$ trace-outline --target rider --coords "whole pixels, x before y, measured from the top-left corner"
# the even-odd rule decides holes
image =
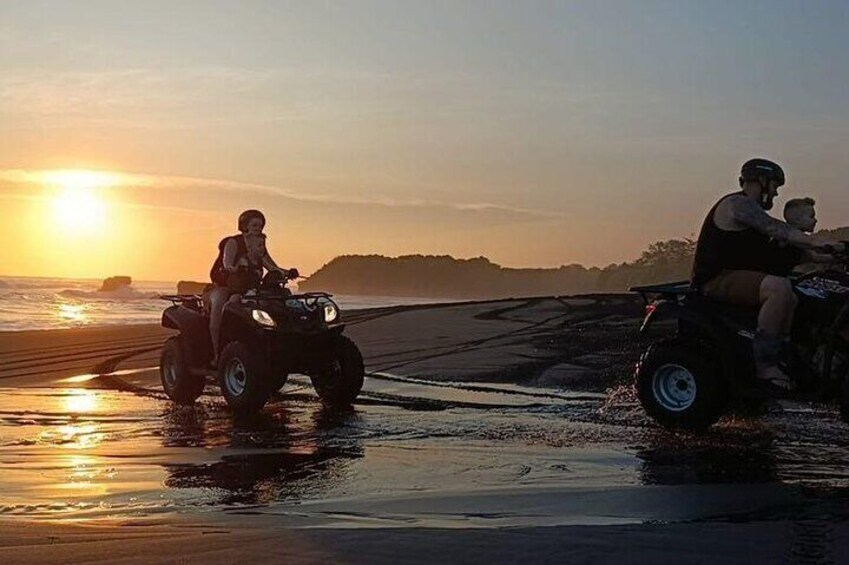
[[[783,341],[789,334],[795,309],[798,301],[788,278],[771,274],[771,239],[804,250],[817,246],[812,236],[796,227],[770,216],[766,211],[771,209],[779,188],[786,182],[784,172],[778,164],[765,159],[751,159],[742,166],[739,183],[742,190],[725,196],[717,202],[707,215],[698,238],[691,282],[704,296],[733,304],[759,307],[758,326],[753,345],[757,376],[768,387],[780,392],[792,390],[793,382],[778,366],[778,360]]]
[[[210,331],[213,348],[213,365],[217,364],[219,352],[219,338],[224,306],[229,301],[250,289],[257,288],[262,278],[263,269],[280,272],[286,278],[293,279],[299,276],[297,269],[281,269],[268,253],[265,243],[266,236],[263,232],[266,221],[261,211],[252,209],[242,212],[238,219],[238,227],[240,234],[224,238],[219,244],[219,254],[209,274],[214,285],[208,295],[210,318]]]
[[[832,256],[789,245],[785,242],[772,241],[772,260],[768,272],[773,275],[785,277],[790,275],[793,270],[803,263],[827,263],[833,260]],[[816,201],[810,197],[790,199],[785,205],[783,215],[786,222],[804,232],[809,234],[813,233],[817,223],[815,208]]]

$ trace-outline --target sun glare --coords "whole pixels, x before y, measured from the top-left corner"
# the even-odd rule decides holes
[[[57,191],[52,201],[53,207],[53,217],[55,221],[71,233],[91,233],[102,227],[106,216],[106,204],[100,195],[98,191],[115,183],[114,175],[105,172],[82,170],[60,170],[43,172],[42,179],[44,183]]]

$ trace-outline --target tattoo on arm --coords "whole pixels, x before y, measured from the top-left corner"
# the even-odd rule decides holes
[[[770,216],[755,202],[751,200],[742,198],[734,202],[733,213],[735,219],[739,223],[754,229],[762,233],[779,241],[787,241],[794,228],[788,224]]]

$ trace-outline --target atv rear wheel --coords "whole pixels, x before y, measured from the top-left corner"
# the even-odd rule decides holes
[[[350,407],[362,389],[364,378],[364,366],[362,356],[355,343],[344,336],[340,336],[334,342],[324,362],[311,372],[310,377],[313,386],[323,403],[330,408],[341,409]]]
[[[676,339],[651,346],[642,357],[636,372],[636,386],[639,399],[646,413],[665,428],[694,431],[703,431],[716,422],[722,414],[728,401],[728,394],[724,379],[719,370],[703,354]]]
[[[841,385],[840,396],[840,412],[841,418],[844,422],[849,423],[849,371],[843,377]]]
[[[242,414],[246,414],[256,412],[262,409],[272,392],[271,380],[262,357],[251,349],[244,343],[236,341],[228,344],[223,350],[219,358],[218,380],[221,391],[226,401],[233,411]]]
[[[163,346],[160,359],[160,375],[163,388],[168,397],[177,404],[184,405],[191,405],[202,394],[205,384],[205,376],[192,373],[184,349],[184,343],[181,336],[173,336],[168,339]]]

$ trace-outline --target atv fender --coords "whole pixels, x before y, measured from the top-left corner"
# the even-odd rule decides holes
[[[243,309],[235,305],[227,304],[224,309],[222,316],[220,337],[222,346],[233,341],[240,341],[252,346],[257,342],[264,341],[256,338],[261,336],[264,331],[273,331],[261,327],[251,318],[246,309]]]
[[[670,320],[678,320],[680,329],[682,322],[714,344],[724,375],[729,379],[736,373],[734,356],[732,355],[733,345],[727,333],[700,313],[690,308],[686,308],[676,301],[660,300],[654,303],[654,307],[647,313],[640,330],[640,334],[646,334],[656,322]]]
[[[211,354],[211,343],[207,319],[202,314],[180,306],[171,306],[162,313],[162,327],[179,330],[183,337],[191,367],[201,367],[206,365]]]
[[[647,333],[656,322],[670,320],[685,320],[694,324],[705,331],[712,336],[713,331],[709,324],[702,316],[688,308],[685,308],[677,302],[668,300],[660,300],[653,303],[651,308],[645,317],[640,330],[641,334]]]

